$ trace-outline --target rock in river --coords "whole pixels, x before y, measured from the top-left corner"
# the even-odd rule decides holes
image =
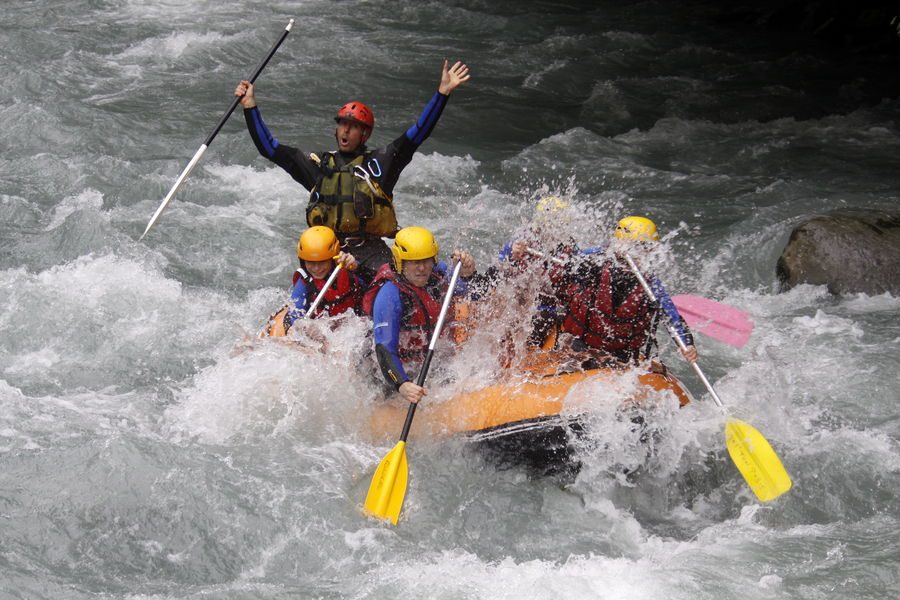
[[[801,224],[794,229],[776,267],[778,277],[785,290],[802,283],[826,285],[832,294],[842,294],[862,292],[872,295],[888,292],[900,296],[900,213],[880,211],[860,211],[856,212],[837,212],[813,218]]]

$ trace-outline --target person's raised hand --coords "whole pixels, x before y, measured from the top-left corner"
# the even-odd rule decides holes
[[[235,89],[234,95],[241,98],[240,103],[243,108],[247,109],[255,107],[256,103],[254,93],[254,85],[247,80],[242,80]]]
[[[514,261],[519,261],[525,258],[529,253],[530,248],[527,241],[523,240],[517,240],[512,243],[510,253],[510,259]]]
[[[352,254],[341,251],[336,258],[337,264],[343,268],[349,271],[355,271],[358,267],[358,261]]]
[[[467,252],[459,250],[455,250],[451,256],[451,261],[455,263],[457,261],[461,263],[460,274],[461,277],[466,278],[471,277],[475,272],[475,259]]]
[[[460,61],[456,61],[453,66],[448,68],[448,61],[444,60],[443,64],[441,81],[438,90],[442,95],[448,95],[460,85],[470,79],[469,68],[465,64]]]

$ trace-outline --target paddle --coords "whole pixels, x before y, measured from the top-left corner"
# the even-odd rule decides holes
[[[530,247],[526,247],[526,251],[530,254],[538,258],[544,258],[546,255],[542,252],[537,250]],[[566,261],[557,257],[550,256],[549,259],[552,262],[558,265],[565,265]]]
[[[689,326],[698,332],[737,348],[742,348],[749,339],[753,329],[753,324],[745,312],[731,306],[702,297],[687,295],[672,296],[672,301]]]
[[[366,514],[388,520],[396,526],[405,495],[408,477],[408,466],[405,449],[406,442],[417,405],[411,401],[399,441],[380,463],[374,474],[364,505]],[[461,267],[461,260],[455,266],[448,289],[445,295],[438,320],[430,342],[426,356],[416,382],[418,386],[423,386],[430,364],[436,343],[441,331]]]
[[[324,299],[327,292],[336,279],[341,269],[341,265],[337,264],[319,292],[316,298],[307,311],[304,316],[309,319],[316,318],[312,315]]]
[[[139,240],[144,238],[161,214],[184,180],[192,170],[235,109],[242,98],[235,97],[230,106],[222,117],[212,133],[206,139],[190,161],[151,218]],[[249,79],[251,83],[255,81],[291,30],[295,19],[290,19],[282,34],[269,51],[266,57],[258,66]]]
[[[763,436],[748,423],[729,417],[725,427],[726,446],[733,461],[754,493],[760,501],[765,502],[774,499],[788,491],[793,484],[777,455]],[[704,384],[717,405],[727,417],[727,412],[721,400],[696,361],[691,361],[691,366]],[[640,272],[633,260],[628,254],[624,254],[626,261],[651,301],[656,302],[656,298],[646,280]],[[673,340],[683,352],[688,348],[679,336],[672,323],[667,320],[667,328]]]
[[[743,347],[748,340],[753,329],[753,324],[745,312],[728,305],[698,296],[684,295],[672,296],[673,303],[690,327],[707,336],[737,348]],[[528,253],[540,258],[544,258],[545,254],[531,248],[526,248]],[[549,257],[550,262],[560,265],[565,265],[565,261],[557,257]]]

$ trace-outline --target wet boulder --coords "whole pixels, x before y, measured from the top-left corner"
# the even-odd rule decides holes
[[[777,275],[785,291],[801,283],[827,286],[832,294],[866,293],[871,295],[889,292],[894,295],[900,295],[900,213],[869,211],[854,213],[834,213],[810,219],[795,228],[776,266]]]

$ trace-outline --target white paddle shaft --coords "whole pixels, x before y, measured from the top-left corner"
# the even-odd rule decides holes
[[[640,283],[645,292],[652,302],[657,302],[657,298],[650,287],[648,283],[639,270],[631,257],[627,253],[623,253],[624,257],[632,271]],[[712,385],[704,374],[696,360],[689,362],[698,376],[704,384],[719,407],[724,410],[724,405]],[[666,326],[672,338],[678,346],[683,352],[687,350],[687,346],[678,334],[667,313],[666,316]]]

